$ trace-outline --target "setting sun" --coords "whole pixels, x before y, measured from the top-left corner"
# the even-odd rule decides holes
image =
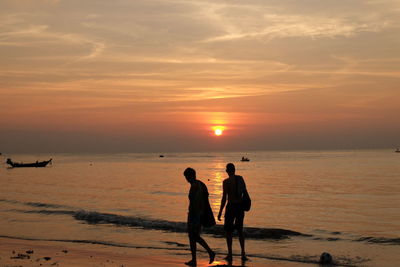
[[[216,126],[212,127],[213,130],[215,135],[217,136],[221,136],[222,135],[225,128],[226,127],[220,126]]]

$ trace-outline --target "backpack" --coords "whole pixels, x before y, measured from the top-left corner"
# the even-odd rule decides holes
[[[250,210],[251,206],[251,199],[248,193],[247,188],[246,189],[243,193],[241,197],[242,202],[243,210],[247,212]],[[239,194],[238,180],[238,176],[235,176],[236,180],[237,193],[239,196],[240,192]]]

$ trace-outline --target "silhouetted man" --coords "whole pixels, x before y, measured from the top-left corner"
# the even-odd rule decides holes
[[[205,240],[200,237],[201,227],[204,223],[204,219],[209,213],[211,211],[212,220],[215,222],[211,209],[209,208],[208,195],[208,191],[206,185],[202,182],[196,179],[196,174],[195,170],[191,168],[187,168],[184,172],[184,175],[186,179],[191,185],[188,197],[189,197],[189,207],[187,223],[190,246],[192,256],[191,260],[185,263],[186,265],[193,266],[197,266],[196,253],[196,242],[203,246],[209,254],[210,259],[209,263],[211,264],[214,260],[215,254],[208,245]],[[208,223],[211,227],[212,224],[206,222],[206,227]]]
[[[243,262],[249,259],[246,257],[245,248],[245,241],[243,231],[244,212],[244,208],[242,204],[242,198],[243,194],[247,193],[246,185],[242,176],[235,175],[235,167],[233,163],[228,163],[226,166],[226,172],[230,176],[223,181],[223,193],[221,201],[220,210],[218,216],[218,220],[221,221],[221,215],[226,203],[226,199],[228,198],[228,202],[225,213],[224,229],[226,232],[226,240],[227,244],[228,252],[226,259],[230,263],[232,260],[232,239],[233,231],[236,229],[238,232],[241,249],[241,257]]]

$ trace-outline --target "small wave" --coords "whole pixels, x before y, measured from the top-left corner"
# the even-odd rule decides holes
[[[123,226],[136,227],[151,230],[158,230],[171,232],[186,233],[187,229],[187,222],[177,222],[158,219],[153,219],[130,216],[125,216],[113,214],[81,210],[77,211],[77,209],[72,207],[62,205],[37,202],[22,202],[14,200],[4,199],[0,199],[0,202],[4,202],[14,204],[21,204],[42,209],[29,210],[15,209],[7,210],[9,211],[25,213],[35,213],[49,215],[69,215],[78,220],[91,224],[110,224],[118,226]],[[291,230],[274,228],[245,227],[246,237],[254,239],[285,239],[291,236],[297,236],[310,237],[315,240],[334,241],[347,240],[352,241],[386,245],[400,245],[400,238],[370,237],[360,237],[356,239],[352,238],[343,238],[343,233],[336,231],[335,232],[317,229],[313,231],[324,235],[315,235],[305,234]],[[219,237],[225,236],[222,224],[209,228],[204,228],[202,232]]]
[[[67,239],[54,239],[40,238],[18,237],[12,236],[0,235],[0,238],[5,238],[21,240],[36,241],[50,241],[57,242],[78,243],[89,244],[100,245],[116,247],[132,248],[141,249],[139,248],[149,249],[155,249],[174,250],[189,250],[186,248],[170,248],[151,246],[144,246],[128,244],[117,243],[109,241],[93,240],[89,240]]]
[[[73,209],[73,207],[68,206],[64,205],[54,204],[45,203],[37,202],[23,202],[15,200],[4,199],[0,199],[0,202],[3,202],[13,204],[20,204],[29,206],[33,207],[46,208],[55,208],[53,209],[64,208]]]
[[[73,215],[77,212],[73,211],[67,210],[12,210],[10,211],[14,211],[26,213],[34,213],[50,215]]]
[[[51,208],[60,208],[65,207],[65,206],[54,204],[49,204],[37,202],[27,202],[23,204],[34,207]]]
[[[122,226],[139,227],[145,229],[159,230],[182,233],[187,232],[187,224],[183,222],[176,222],[164,220],[149,219],[137,217],[131,217],[112,214],[94,212],[84,211],[79,211],[74,214],[74,219],[86,221],[86,222],[92,224],[112,224]],[[293,231],[284,229],[272,228],[245,227],[246,237],[256,239],[282,239],[287,238],[290,236],[309,236],[307,235]],[[222,237],[224,234],[224,230],[222,225],[217,225],[210,228],[204,228],[203,233],[211,234],[217,237]]]
[[[312,230],[315,232],[324,234],[337,235],[342,235],[342,232],[336,231],[331,231],[320,229],[314,229],[316,230]]]
[[[326,238],[320,237],[316,237],[314,238],[313,239],[313,240],[317,240],[330,241],[339,241],[344,239],[338,238],[334,238],[330,237]]]
[[[371,237],[363,237],[356,240],[354,241],[364,242],[380,244],[398,245],[400,245],[400,238],[387,238],[379,237],[381,238]]]
[[[33,213],[49,215],[70,215],[77,220],[84,221],[89,224],[110,224],[118,226],[122,226],[135,227],[150,230],[158,230],[170,232],[185,233],[187,232],[187,222],[177,222],[158,219],[150,219],[138,217],[117,215],[115,214],[101,213],[89,211],[55,210],[44,209],[38,210],[22,210],[14,209],[9,211],[28,213]],[[298,232],[284,229],[274,228],[245,227],[246,238],[259,239],[285,239],[290,237],[288,236],[311,236],[304,234]],[[215,237],[223,237],[225,233],[222,225],[217,225],[210,228],[203,228],[204,233],[213,235]]]
[[[144,218],[136,217],[131,217],[113,214],[93,212],[83,210],[76,212],[73,216],[75,219],[85,221],[90,224],[112,224],[122,226],[140,227],[145,229],[166,230],[177,232],[181,232],[186,231],[186,224],[181,222],[172,222],[164,220],[153,220]]]
[[[20,203],[18,201],[5,199],[0,199],[0,202],[4,202],[13,204]]]

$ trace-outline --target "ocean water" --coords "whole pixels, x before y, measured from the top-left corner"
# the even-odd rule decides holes
[[[272,260],[285,266],[304,266],[317,263],[322,252],[329,252],[338,266],[398,266],[400,259],[400,154],[390,150],[305,151],[283,152],[275,151],[228,153],[166,153],[162,159],[158,154],[139,153],[131,154],[102,154],[2,155],[2,163],[8,156],[17,161],[26,162],[53,158],[53,164],[45,168],[8,168],[4,163],[0,165],[0,236],[25,239],[91,243],[112,246],[168,250],[172,253],[189,253],[187,244],[186,225],[189,186],[182,174],[185,168],[189,166],[196,169],[198,178],[207,185],[210,195],[210,202],[216,216],[219,209],[226,163],[233,162],[236,166],[237,174],[244,176],[252,201],[252,207],[245,217],[246,246],[249,258]],[[217,226],[203,230],[204,237],[219,255],[227,252],[221,222]],[[234,253],[240,253],[238,242],[234,240]],[[239,162],[242,156],[250,157],[251,162]]]

